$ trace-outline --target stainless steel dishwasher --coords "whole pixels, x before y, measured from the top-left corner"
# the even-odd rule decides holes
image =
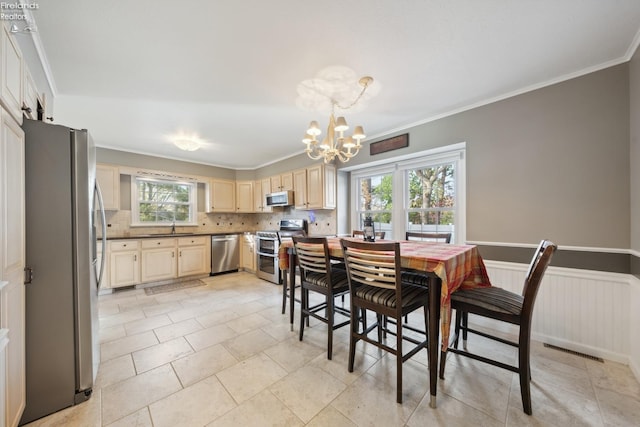
[[[238,271],[239,265],[239,243],[238,234],[232,235],[211,235],[211,275],[234,271]]]

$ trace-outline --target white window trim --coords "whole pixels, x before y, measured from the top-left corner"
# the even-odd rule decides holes
[[[139,215],[138,192],[137,183],[138,179],[150,179],[149,176],[141,175],[131,175],[131,222],[130,226],[135,227],[149,227],[168,226],[174,224],[168,221],[148,223],[139,221]],[[197,215],[197,181],[186,181],[168,178],[167,175],[163,177],[151,177],[155,181],[164,181],[176,184],[190,185],[190,197],[191,213],[189,221],[175,223],[178,226],[198,226]]]
[[[374,164],[369,163],[360,168],[350,168],[351,172],[350,185],[351,189],[350,216],[352,228],[356,228],[359,221],[357,214],[357,207],[359,190],[357,184],[359,178],[393,172],[393,201],[401,199],[402,203],[394,203],[392,208],[393,228],[393,235],[388,237],[397,240],[403,240],[408,226],[404,208],[407,204],[407,194],[404,183],[404,175],[406,170],[415,168],[440,164],[448,162],[453,163],[456,171],[454,178],[456,191],[456,206],[454,210],[454,215],[456,219],[456,241],[451,243],[463,244],[466,240],[466,142],[459,143],[379,161]]]

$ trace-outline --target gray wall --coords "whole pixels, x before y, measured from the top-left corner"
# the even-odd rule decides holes
[[[640,251],[640,54],[637,50],[630,62],[630,170],[630,216],[631,220],[630,229],[630,248],[636,251]],[[640,265],[636,271],[640,274]]]
[[[629,64],[623,64],[418,126],[409,130],[410,147],[370,157],[367,149],[349,162],[349,166],[465,141],[467,145],[467,241],[536,243],[542,238],[549,238],[561,245],[612,248],[630,248],[629,159]]]
[[[236,176],[236,170],[188,162],[121,151],[103,148],[98,147],[96,156],[99,163],[116,164],[118,165],[158,170],[192,175],[196,175],[235,180]],[[244,179],[253,179],[251,178],[241,178]]]

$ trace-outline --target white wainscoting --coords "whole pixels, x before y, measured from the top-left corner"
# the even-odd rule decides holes
[[[534,310],[532,339],[598,357],[630,365],[636,377],[640,378],[638,370],[640,366],[640,349],[636,348],[636,354],[632,354],[632,343],[631,334],[637,334],[634,329],[639,325],[640,297],[640,283],[631,275],[563,268],[549,267],[543,279]],[[527,265],[484,260],[492,284],[517,293],[521,293]],[[503,323],[474,317],[469,320],[476,324],[507,332],[515,332],[517,329]],[[637,341],[638,337],[634,336],[633,341]]]
[[[630,296],[629,300],[630,308],[630,348],[629,365],[636,378],[640,381],[640,334],[637,329],[640,325],[640,279],[632,276],[630,284]]]

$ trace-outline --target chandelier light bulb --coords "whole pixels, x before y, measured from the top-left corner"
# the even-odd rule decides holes
[[[320,129],[317,121],[312,121],[310,124],[308,129],[307,132],[309,135],[316,136],[321,134],[321,130]]]
[[[344,117],[338,117],[336,123],[336,125],[334,129],[335,131],[342,132],[348,130],[349,128]]]
[[[365,134],[362,126],[356,126],[354,130],[353,137],[354,138],[359,140],[362,139],[366,138],[366,134]]]

